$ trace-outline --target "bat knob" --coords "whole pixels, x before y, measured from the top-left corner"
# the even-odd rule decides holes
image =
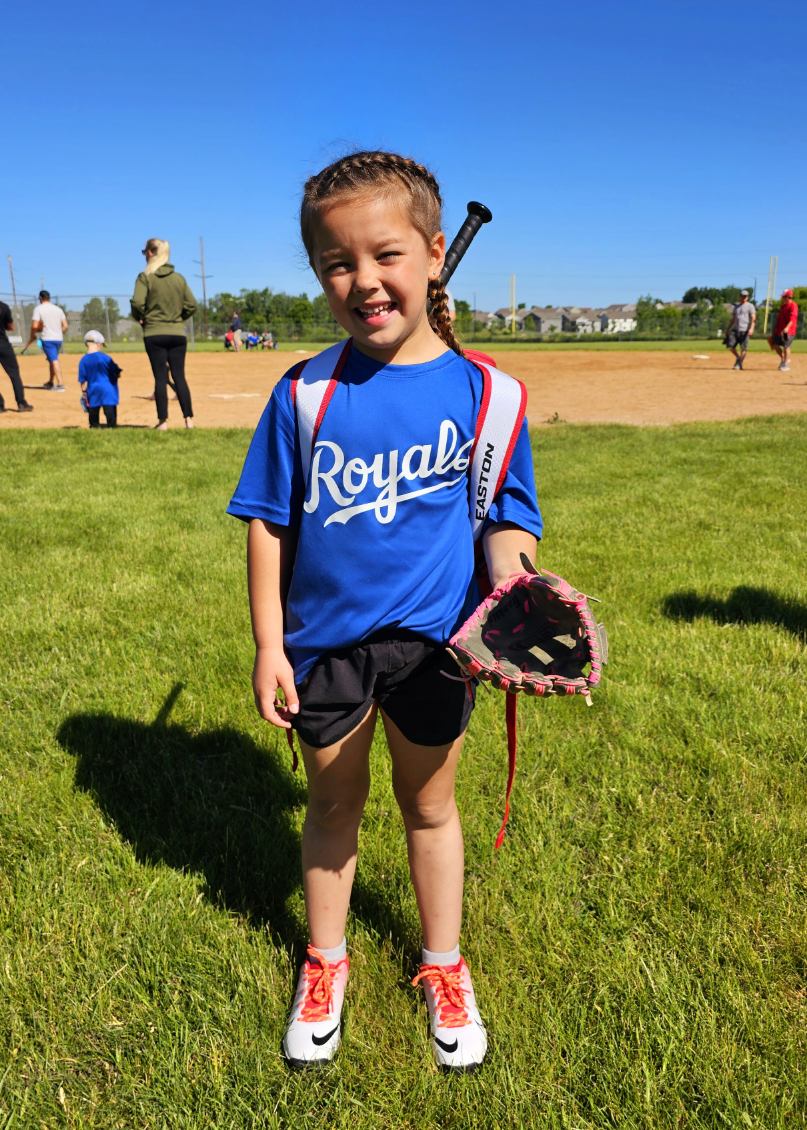
[[[489,208],[485,205],[476,201],[469,201],[467,205],[467,212],[471,215],[477,216],[483,224],[491,221],[493,217]]]

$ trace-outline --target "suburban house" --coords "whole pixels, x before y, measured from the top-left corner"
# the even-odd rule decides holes
[[[612,304],[600,313],[601,327],[601,332],[610,334],[631,332],[637,328],[636,304]]]
[[[473,310],[471,314],[472,325],[477,329],[481,328],[487,330],[494,326],[500,326],[501,322],[495,313],[478,310]]]
[[[603,308],[561,307],[523,307],[515,311],[516,332],[523,331],[542,334],[565,333],[583,334],[600,333],[606,334],[629,333],[637,328],[636,304],[613,304]],[[490,314],[475,312],[473,316],[476,325],[486,328],[492,327],[510,329],[512,325],[513,315],[510,307],[503,307]]]

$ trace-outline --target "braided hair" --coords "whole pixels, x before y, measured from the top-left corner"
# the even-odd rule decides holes
[[[409,158],[385,151],[358,151],[339,159],[305,182],[300,214],[301,234],[309,260],[313,267],[315,224],[320,212],[341,197],[387,194],[405,198],[410,221],[429,246],[442,227],[442,201],[438,183],[433,174],[424,166]],[[462,347],[455,336],[448,310],[448,300],[444,287],[437,278],[428,283],[429,324],[447,346],[462,356]]]

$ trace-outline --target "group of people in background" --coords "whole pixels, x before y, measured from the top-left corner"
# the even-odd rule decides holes
[[[151,237],[144,246],[145,268],[137,277],[131,302],[132,316],[142,327],[146,352],[152,368],[157,419],[156,430],[168,429],[168,384],[175,390],[186,429],[194,426],[191,394],[185,375],[187,340],[184,323],[196,313],[197,303],[184,276],[169,262],[170,246],[166,240]],[[106,342],[100,331],[91,330],[83,337],[88,353],[79,366],[82,406],[88,411],[90,427],[99,427],[99,413],[103,409],[108,426],[116,426],[119,397],[117,381],[121,370],[102,349]],[[42,289],[33,311],[29,338],[22,351],[37,343],[49,365],[49,376],[42,388],[54,392],[64,392],[60,356],[68,323],[64,309],[52,301],[49,291]],[[733,369],[742,371],[757,323],[757,312],[748,290],[742,290],[723,341],[735,358]],[[799,310],[791,289],[785,289],[768,343],[780,360],[778,371],[789,372],[792,343],[796,335]],[[0,300],[0,365],[9,376],[19,412],[33,412],[33,407],[26,399],[16,356],[7,336],[16,329],[10,307]],[[228,350],[278,349],[277,339],[271,331],[243,333],[239,313],[235,310],[223,343]],[[0,412],[6,412],[5,401],[0,393]]]
[[[235,352],[240,352],[243,346],[247,351],[253,349],[270,350],[278,348],[277,341],[272,331],[266,331],[260,334],[254,330],[249,331],[245,334],[242,329],[242,324],[238,311],[234,311],[230,325],[224,336],[224,342],[225,350],[231,350]]]
[[[756,328],[757,312],[748,290],[741,290],[740,301],[734,305],[731,319],[726,331],[724,343],[735,357],[733,370],[743,370],[750,342]],[[793,289],[785,289],[782,293],[780,306],[772,333],[767,340],[770,347],[780,357],[779,372],[790,372],[790,356],[792,343],[796,335],[799,309],[794,299]]]
[[[186,280],[169,261],[170,247],[167,241],[151,237],[144,246],[145,268],[137,277],[131,302],[132,317],[142,326],[145,347],[152,369],[157,417],[156,429],[162,431],[168,428],[168,384],[175,390],[186,428],[193,428],[192,398],[185,375],[186,338],[185,323],[196,312],[197,304]],[[78,380],[81,388],[81,405],[88,415],[90,428],[99,427],[102,410],[108,427],[116,427],[119,400],[118,379],[122,370],[103,348],[106,344],[103,334],[94,328],[84,335],[86,354],[79,364]],[[36,342],[48,362],[49,378],[42,389],[60,393],[65,391],[59,359],[68,325],[66,312],[52,301],[49,291],[41,290],[32,314],[29,339],[22,352]],[[26,401],[17,358],[7,336],[16,328],[8,305],[0,301],[0,363],[10,378],[19,412],[32,412],[33,406]],[[4,400],[0,395],[0,411],[6,411]]]

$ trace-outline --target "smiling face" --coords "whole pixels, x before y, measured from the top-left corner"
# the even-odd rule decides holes
[[[445,236],[439,231],[427,242],[411,221],[403,205],[390,195],[342,198],[319,213],[314,231],[312,263],[334,316],[362,352],[384,363],[413,364],[433,360],[447,348],[428,323],[426,304],[428,281],[439,276],[445,253]]]

